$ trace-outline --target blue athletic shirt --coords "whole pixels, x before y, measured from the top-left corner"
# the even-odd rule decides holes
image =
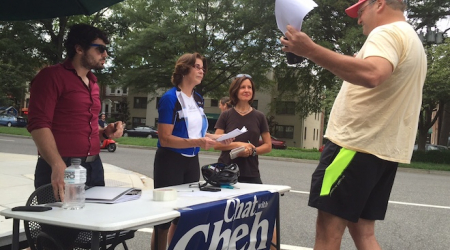
[[[165,93],[161,98],[159,102],[158,109],[159,116],[158,123],[165,124],[170,124],[174,125],[172,135],[179,137],[189,139],[188,130],[188,119],[187,119],[184,111],[185,107],[184,102],[181,96],[181,90],[176,87],[173,87]],[[206,131],[208,127],[208,122],[203,108],[204,106],[204,101],[201,95],[194,91],[192,94],[197,105],[203,120],[202,125],[201,134],[203,138],[206,134]],[[157,144],[158,148],[166,148],[184,155],[197,155],[201,147],[195,147],[179,149],[178,148],[162,147],[158,138],[158,142]]]

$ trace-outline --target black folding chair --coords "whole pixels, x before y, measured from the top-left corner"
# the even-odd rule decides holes
[[[24,221],[24,228],[28,243],[31,250],[56,249],[64,249],[64,244],[62,244],[61,240],[51,236],[52,233],[44,232],[40,223],[32,221]],[[133,238],[136,230],[122,230],[124,231],[108,232],[102,232],[100,235],[100,249],[114,249],[117,245],[122,244],[125,250],[128,250],[126,240]],[[51,184],[47,184],[36,189],[30,196],[25,206],[31,206],[36,205],[56,202]],[[73,249],[91,249],[92,232],[88,231],[79,231],[73,246]],[[44,225],[44,227],[55,227],[57,226]],[[72,230],[76,233],[76,229]],[[62,228],[65,229],[70,230],[72,229]]]

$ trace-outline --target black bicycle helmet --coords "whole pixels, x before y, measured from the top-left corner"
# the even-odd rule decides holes
[[[206,182],[214,186],[220,187],[222,185],[230,184],[229,185],[237,183],[240,172],[239,173],[239,168],[237,164],[233,163],[229,165],[222,163],[212,163],[214,164],[209,164],[201,167],[201,173],[202,171],[203,178]]]

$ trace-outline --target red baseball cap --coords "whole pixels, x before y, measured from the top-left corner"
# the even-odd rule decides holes
[[[358,3],[355,4],[346,9],[345,11],[347,15],[353,18],[357,18],[358,16],[358,11],[360,7],[363,3],[367,1],[368,0],[359,0]]]

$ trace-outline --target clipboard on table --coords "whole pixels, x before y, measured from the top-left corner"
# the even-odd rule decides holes
[[[132,188],[128,187],[113,187],[96,186],[88,188],[85,192],[86,203],[98,203],[111,204],[129,201],[139,199],[141,195],[141,189]]]

